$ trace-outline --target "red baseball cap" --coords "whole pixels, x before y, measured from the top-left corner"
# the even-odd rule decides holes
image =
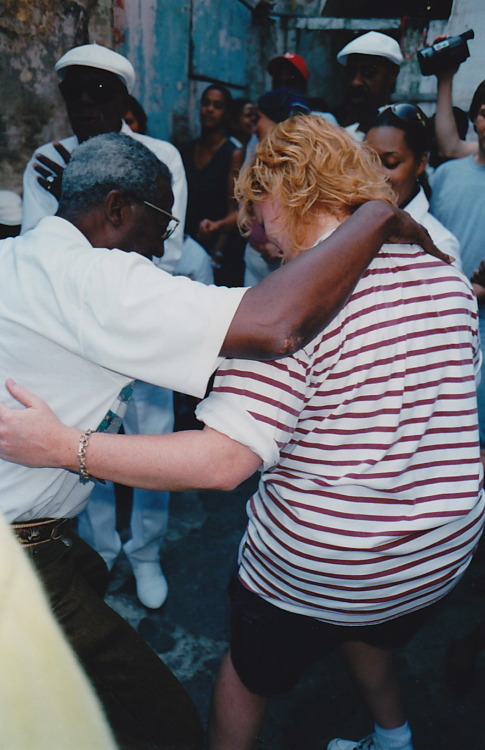
[[[267,70],[272,77],[277,71],[277,67],[279,62],[284,60],[289,62],[300,72],[306,83],[309,79],[310,75],[307,64],[303,57],[291,52],[287,52],[283,55],[277,56],[271,59],[268,64]]]

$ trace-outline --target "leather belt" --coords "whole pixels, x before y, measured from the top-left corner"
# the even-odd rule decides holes
[[[62,527],[71,520],[65,518],[57,519],[45,518],[36,520],[13,522],[11,526],[19,541],[24,547],[31,547],[61,538]]]

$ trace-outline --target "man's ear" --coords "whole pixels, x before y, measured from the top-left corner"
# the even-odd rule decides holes
[[[105,198],[104,203],[104,209],[105,215],[110,224],[117,228],[121,227],[126,217],[126,213],[130,211],[130,206],[122,192],[116,189],[109,192]]]

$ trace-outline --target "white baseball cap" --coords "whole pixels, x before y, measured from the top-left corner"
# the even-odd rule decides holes
[[[73,48],[64,54],[57,62],[54,69],[62,80],[65,68],[76,65],[91,67],[107,71],[115,74],[125,85],[129,93],[133,91],[135,83],[136,77],[134,69],[130,61],[125,57],[101,45],[95,43],[80,46]]]
[[[379,32],[371,31],[360,36],[348,43],[337,55],[338,62],[343,65],[347,65],[349,55],[356,54],[370,55],[382,57],[397,65],[401,65],[403,58],[398,42],[390,36]]]

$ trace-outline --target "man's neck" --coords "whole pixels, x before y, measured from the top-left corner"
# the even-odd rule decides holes
[[[112,240],[105,230],[99,210],[95,209],[80,216],[70,216],[69,213],[57,212],[56,216],[60,217],[69,222],[84,235],[90,244],[94,247],[106,247],[109,249],[116,247],[116,243],[109,241]]]

